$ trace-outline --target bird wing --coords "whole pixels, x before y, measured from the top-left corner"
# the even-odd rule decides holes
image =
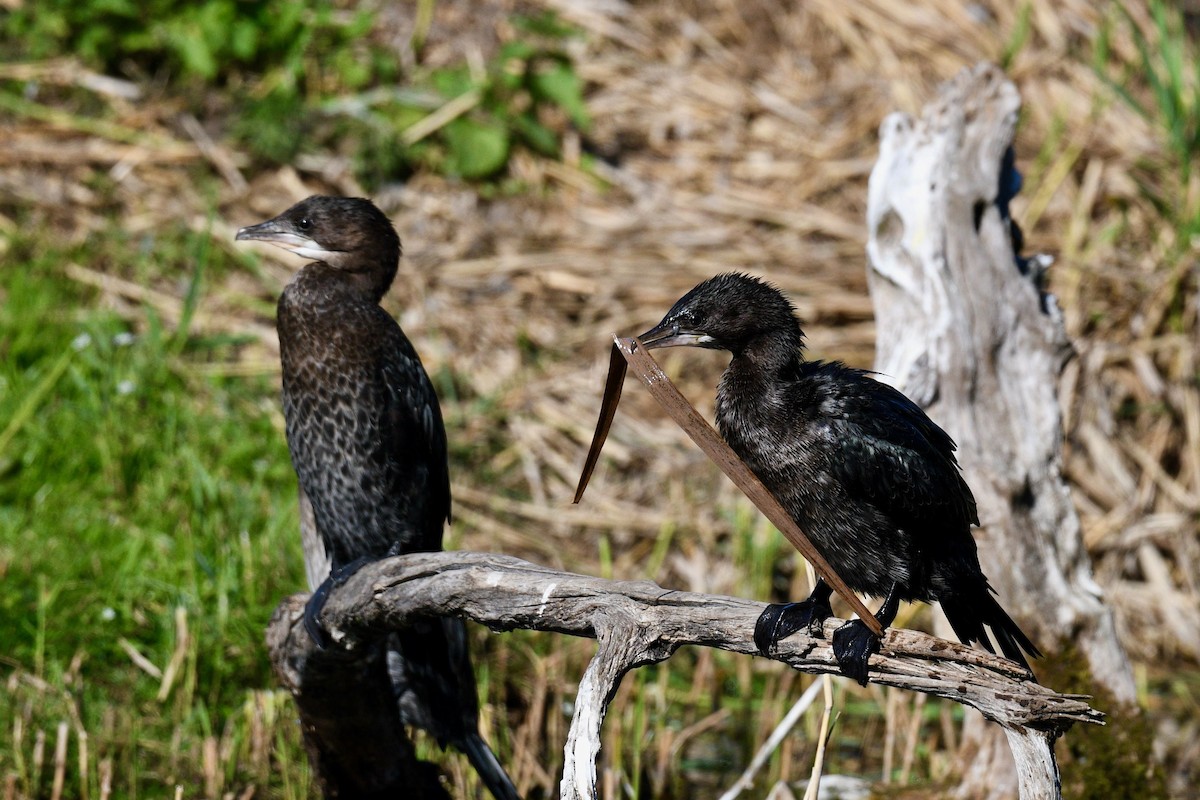
[[[913,522],[914,533],[937,522],[978,524],[976,505],[972,493],[962,477],[954,453],[956,448],[952,439],[926,415],[922,409],[897,390],[860,373],[860,378],[838,397],[824,421],[836,454],[832,467],[849,491],[868,500],[905,527]]]
[[[396,492],[412,495],[415,487],[418,496],[410,496],[410,503],[424,503],[424,527],[420,548],[440,549],[443,524],[450,519],[451,496],[447,460],[447,441],[438,398],[417,354],[407,339],[401,333],[393,344],[394,350],[381,366],[383,381],[387,392],[384,436],[384,448],[397,462],[411,465],[412,470],[424,475],[395,470]]]

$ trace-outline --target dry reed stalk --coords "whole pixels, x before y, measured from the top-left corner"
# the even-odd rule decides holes
[[[78,777],[80,796],[81,800],[89,800],[90,794],[90,763],[88,743],[89,739],[88,734],[77,721],[75,730],[78,744]]]
[[[184,664],[191,644],[191,638],[188,628],[186,606],[177,606],[174,615],[176,640],[174,650],[166,668],[163,672],[159,689],[155,699],[160,703],[164,702],[169,696],[173,688],[177,674]]]
[[[106,757],[100,763],[98,771],[99,778],[100,800],[108,800],[112,792],[112,785],[113,763],[111,757]]]
[[[163,674],[159,668],[139,651],[133,643],[126,639],[122,638],[118,640],[118,646],[126,652],[133,664],[147,674],[156,679],[161,679]]]
[[[45,762],[45,753],[46,735],[44,730],[39,728],[35,733],[32,757],[32,766],[31,773],[30,786],[34,792],[40,787],[43,769]]]
[[[50,796],[50,800],[60,800],[65,783],[67,764],[67,754],[70,729],[68,724],[64,721],[59,723],[56,730],[54,753],[54,769]]]
[[[829,675],[822,675],[819,680],[824,700],[819,728],[816,751],[804,800],[818,800],[821,780],[824,768],[824,763],[826,748],[831,732],[830,728],[833,703],[832,681]]]
[[[884,741],[882,761],[882,782],[889,785],[894,768],[897,736],[900,695],[896,690],[890,688],[884,690],[885,700],[883,704],[884,728]]]
[[[913,699],[913,707],[909,717],[899,775],[897,781],[902,787],[909,783],[916,752],[917,743],[922,723],[922,712],[927,700],[927,695],[917,694]]]
[[[754,754],[749,764],[735,783],[720,796],[720,800],[733,800],[752,785],[757,775],[773,753],[780,748],[787,736],[816,699],[823,686],[823,679],[813,680],[809,688],[797,699],[784,717]]]

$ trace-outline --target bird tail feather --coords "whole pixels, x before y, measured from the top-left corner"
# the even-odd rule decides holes
[[[497,800],[521,800],[506,771],[478,731],[478,701],[467,646],[465,625],[461,619],[442,618],[431,622],[421,622],[391,636],[388,666],[403,722],[421,728],[434,735],[441,746],[451,745],[466,756],[484,784]]]
[[[1004,656],[1030,670],[1025,654],[1036,658],[1043,655],[996,600],[990,587],[985,585],[965,596],[958,594],[941,604],[948,620],[955,633],[964,644],[978,643],[989,652],[996,652],[983,627],[989,627]]]
[[[463,752],[485,785],[497,800],[521,800],[520,796],[507,773],[491,749],[479,734],[472,732],[453,744]]]

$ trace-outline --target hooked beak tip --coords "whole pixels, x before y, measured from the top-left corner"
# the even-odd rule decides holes
[[[278,235],[279,231],[274,228],[268,223],[259,223],[261,224],[243,227],[238,230],[235,236],[235,241],[269,241]]]
[[[647,350],[681,346],[697,346],[704,347],[712,345],[714,340],[706,334],[683,330],[680,330],[678,324],[669,326],[653,328],[637,338]]]
[[[238,230],[235,236],[235,241],[256,241],[268,243],[291,251],[295,251],[313,244],[311,239],[279,225],[272,220],[260,224],[244,227]]]
[[[667,346],[666,340],[670,338],[672,333],[670,329],[661,330],[656,327],[641,334],[635,338],[645,349],[649,350],[656,349]]]

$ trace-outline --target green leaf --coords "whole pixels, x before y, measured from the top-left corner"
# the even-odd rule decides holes
[[[371,77],[370,66],[350,50],[340,50],[335,52],[332,60],[336,72],[346,86],[352,89],[359,89],[368,83]]]
[[[554,132],[541,124],[530,114],[522,114],[512,118],[511,122],[527,145],[542,155],[553,158],[558,158],[560,154],[558,138]]]
[[[507,162],[511,144],[509,133],[504,127],[493,122],[482,122],[467,118],[459,118],[448,124],[442,131],[448,149],[446,169],[465,178],[474,179],[488,177],[501,169]]]
[[[374,24],[374,17],[372,13],[364,10],[359,10],[351,21],[345,28],[345,37],[351,41],[367,36]]]
[[[275,41],[282,42],[291,41],[298,31],[304,28],[302,17],[304,6],[299,3],[283,3],[272,9],[272,13],[269,19],[262,20],[262,27],[264,34],[272,37]]]
[[[472,88],[472,83],[469,71],[464,67],[446,68],[437,70],[431,77],[435,89],[446,98],[453,98],[463,94]]]
[[[563,39],[580,35],[580,29],[562,22],[553,11],[546,11],[536,16],[522,15],[514,15],[511,20],[514,27],[521,31],[554,39]]]
[[[517,40],[504,43],[499,52],[499,62],[504,63],[514,59],[522,61],[526,61],[532,58],[536,52],[534,47],[527,42],[520,40]]]
[[[553,103],[563,109],[574,123],[581,129],[586,129],[590,123],[582,95],[582,82],[569,64],[556,61],[553,66],[535,71],[530,80],[531,91],[536,99]]]
[[[110,15],[122,17],[128,19],[137,19],[139,10],[131,0],[93,0],[90,11],[97,18],[103,15]]]
[[[212,79],[217,74],[217,65],[214,56],[202,34],[200,27],[194,20],[178,20],[170,27],[170,38],[186,71],[206,79]]]
[[[387,121],[395,132],[401,132],[425,118],[428,114],[427,110],[421,107],[399,104],[381,110],[381,114]]]
[[[259,40],[258,28],[252,20],[240,19],[234,22],[229,31],[229,46],[234,56],[241,60],[250,60],[254,55],[257,49]]]

